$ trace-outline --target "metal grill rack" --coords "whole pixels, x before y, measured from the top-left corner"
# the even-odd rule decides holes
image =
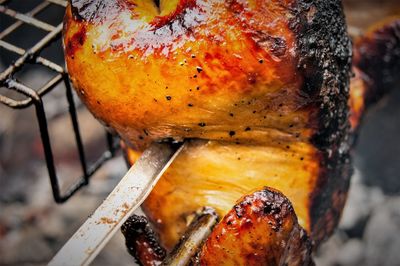
[[[0,33],[0,45],[1,53],[10,53],[17,58],[0,73],[0,84],[2,89],[6,91],[13,90],[21,99],[16,99],[0,91],[0,102],[9,107],[15,109],[23,109],[31,106],[35,107],[36,116],[39,127],[46,162],[54,199],[58,203],[62,203],[66,201],[82,187],[89,184],[90,177],[107,161],[114,156],[119,147],[119,143],[118,138],[108,133],[106,134],[107,148],[103,153],[92,165],[88,165],[85,155],[85,150],[81,136],[73,94],[66,71],[64,67],[41,56],[41,52],[48,46],[61,39],[62,29],[63,27],[62,22],[55,26],[40,19],[36,15],[48,8],[55,6],[65,8],[67,4],[67,0],[54,0],[36,1],[33,8],[27,13],[12,9],[12,3],[20,1],[21,6],[33,1],[19,0],[0,0],[0,13],[16,20]],[[64,192],[61,191],[55,165],[44,106],[45,96],[57,86],[62,83],[65,87],[66,99],[68,103],[69,111],[69,115],[71,120],[82,173],[77,182]],[[53,77],[49,80],[40,89],[34,89],[20,81],[16,78],[16,74],[27,64],[45,67],[53,73]],[[45,32],[45,36],[25,50],[24,49],[6,40],[7,37],[23,25],[29,25]]]

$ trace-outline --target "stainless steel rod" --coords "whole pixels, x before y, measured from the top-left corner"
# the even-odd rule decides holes
[[[97,209],[93,214],[70,239],[51,261],[48,265],[53,266],[72,266],[86,265],[90,264],[106,244],[126,220],[141,204],[146,198],[154,187],[161,176],[183,148],[185,145],[175,145],[164,143],[154,143],[146,150],[135,164],[134,164],[107,198]]]

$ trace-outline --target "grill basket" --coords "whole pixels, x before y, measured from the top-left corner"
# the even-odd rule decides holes
[[[16,58],[2,69],[0,75],[0,102],[10,108],[21,109],[34,106],[41,137],[46,164],[54,199],[58,203],[64,203],[79,190],[89,184],[89,180],[97,170],[101,168],[104,163],[113,158],[119,148],[119,138],[106,132],[107,148],[93,164],[88,165],[85,155],[85,149],[80,132],[76,106],[72,90],[65,67],[41,56],[42,52],[55,43],[60,46],[63,25],[61,16],[57,25],[53,25],[37,17],[46,17],[46,12],[51,12],[51,7],[66,8],[67,0],[0,0],[1,29],[0,36],[0,52],[2,57],[12,57]],[[71,120],[77,151],[77,156],[82,169],[82,174],[73,185],[63,192],[61,190],[53,155],[51,142],[44,104],[46,100],[46,95],[60,84],[64,85],[69,116]],[[52,77],[40,88],[34,88],[18,80],[17,75],[26,64],[32,67],[44,67],[52,73]],[[22,48],[8,40],[6,38],[20,28],[27,25],[44,32],[44,36],[27,48]],[[30,8],[27,12],[22,12],[13,8],[13,4]],[[13,91],[18,97],[9,96],[8,91]],[[13,21],[4,27],[7,18]]]

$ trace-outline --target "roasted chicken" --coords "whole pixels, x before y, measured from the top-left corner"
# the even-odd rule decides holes
[[[169,139],[188,142],[186,147],[167,171],[142,207],[167,251],[171,250],[186,230],[192,216],[200,208],[208,206],[214,208],[222,220],[213,231],[199,254],[199,263],[204,265],[243,264],[254,260],[254,264],[281,265],[288,258],[290,266],[309,263],[310,242],[316,246],[334,231],[344,205],[352,171],[350,153],[353,137],[365,109],[380,92],[381,83],[371,84],[365,75],[371,75],[365,54],[369,55],[385,68],[392,70],[394,64],[398,68],[399,52],[399,20],[393,20],[380,35],[375,31],[356,42],[353,87],[349,90],[352,51],[340,0],[304,0],[269,1],[259,0],[107,0],[72,0],[65,15],[64,41],[66,62],[71,79],[80,97],[94,115],[108,127],[120,135],[128,147],[128,157],[131,164],[151,142]],[[273,230],[267,222],[277,223],[276,213],[262,212],[268,204],[280,207],[275,211],[282,223]],[[395,47],[378,46],[376,34],[385,42],[392,38]],[[284,252],[291,245],[298,251],[296,259]],[[239,230],[237,226],[248,221],[248,227]],[[238,214],[237,206],[241,206],[245,219]],[[379,58],[386,51],[390,60]],[[267,186],[273,188],[252,192]],[[216,253],[225,255],[216,259]]]

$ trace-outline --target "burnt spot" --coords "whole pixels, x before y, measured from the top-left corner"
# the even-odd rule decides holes
[[[263,209],[264,213],[270,215],[268,214],[272,214],[271,213],[273,209],[272,210],[272,205],[269,203],[267,203],[265,207]]]
[[[120,11],[127,8],[130,8],[130,6],[127,2],[129,1],[110,0],[106,1],[96,0],[71,0],[71,9],[74,19],[80,21],[84,21],[96,24],[101,23],[105,20],[117,16]]]
[[[245,219],[241,224],[241,229],[245,229],[250,228],[253,226],[253,223],[251,219]]]
[[[250,72],[252,73],[248,73],[247,76],[247,80],[249,84],[254,85],[257,81],[258,73]]]
[[[287,44],[285,40],[283,38],[279,37],[275,37],[268,34],[262,31],[257,31],[253,33],[252,38],[258,47],[270,52],[273,55],[278,58],[284,56],[287,50]],[[258,62],[263,63],[262,59]]]
[[[168,15],[164,16],[157,16],[151,23],[156,29],[160,28],[164,26],[172,24],[175,21],[179,21],[182,25],[182,26],[188,30],[189,30],[189,26],[188,28],[186,24],[188,22],[184,20],[190,19],[188,20],[193,20],[196,18],[188,16],[188,10],[194,9],[196,6],[196,1],[192,0],[181,0],[178,5],[174,12]]]
[[[67,40],[66,48],[66,52],[67,56],[72,58],[73,59],[75,54],[77,50],[81,48],[84,44],[87,36],[86,35],[86,26],[82,25],[79,29],[71,38]]]
[[[237,133],[234,131],[229,131],[229,136],[232,137]]]
[[[290,28],[296,34],[298,61],[298,69],[305,80],[300,91],[319,104],[309,107],[312,114],[310,118],[315,128],[311,141],[319,151],[314,160],[318,161],[320,165],[317,184],[311,196],[310,207],[312,240],[318,245],[321,241],[332,233],[339,220],[342,203],[338,208],[333,207],[333,193],[338,189],[347,191],[351,172],[349,148],[348,142],[349,138],[348,107],[348,100],[351,60],[351,43],[346,28],[345,18],[343,13],[341,1],[337,0],[327,1],[321,0],[313,1],[298,1],[298,6],[293,12],[293,18],[290,23]],[[332,209],[335,209],[335,215],[330,215]]]
[[[131,255],[136,259],[139,264],[144,265],[156,265],[161,264],[165,257],[166,257],[166,253],[165,249],[161,247],[155,234],[151,228],[148,221],[145,217],[141,216],[133,215],[122,225],[121,230],[125,238],[125,243],[128,250]]]
[[[245,211],[242,205],[240,204],[239,204],[234,207],[234,208],[237,218],[240,218],[238,219],[242,218],[245,212]]]

